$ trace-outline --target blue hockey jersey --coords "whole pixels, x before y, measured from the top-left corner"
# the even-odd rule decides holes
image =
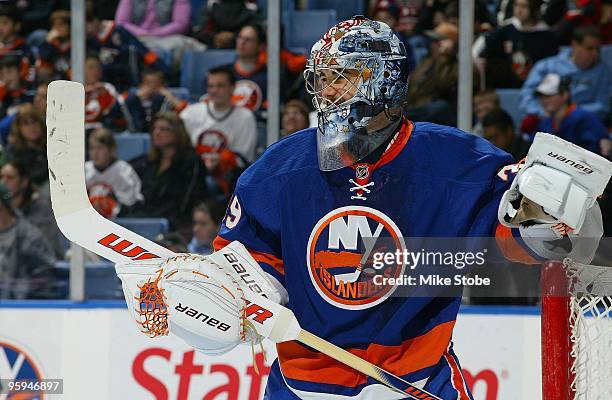
[[[240,178],[215,245],[217,249],[234,240],[242,241],[265,271],[282,283],[289,295],[288,306],[305,329],[411,382],[424,382],[432,376],[441,374],[440,360],[453,364],[451,337],[460,303],[457,297],[404,298],[391,296],[392,289],[379,287],[358,280],[350,283],[335,279],[336,275],[355,271],[364,251],[363,237],[387,237],[402,246],[401,237],[454,237],[512,235],[498,225],[497,208],[502,195],[511,182],[499,171],[512,161],[512,157],[484,140],[456,129],[429,123],[413,123],[405,120],[390,146],[375,165],[363,163],[329,172],[322,172],[318,167],[315,128],[293,134],[271,146]],[[295,398],[340,399],[326,394],[342,395],[349,398],[381,400],[395,398],[376,395],[369,387],[377,384],[364,375],[298,342],[285,342],[277,345],[278,357],[270,374],[268,385],[286,386],[296,397],[268,396],[273,399]],[[459,378],[451,370],[445,379],[462,385]],[[470,398],[464,385],[453,398]]]

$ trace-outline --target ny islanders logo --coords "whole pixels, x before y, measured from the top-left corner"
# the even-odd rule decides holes
[[[0,378],[8,380],[30,380],[39,381],[44,379],[41,369],[29,354],[23,349],[16,345],[0,340]],[[44,394],[35,392],[27,394],[8,394],[7,398],[0,394],[0,399],[31,400],[41,400],[45,398]]]
[[[388,252],[405,251],[405,244],[399,229],[391,219],[380,211],[367,207],[351,206],[335,209],[320,219],[311,232],[307,249],[307,263],[309,275],[314,286],[323,299],[335,306],[346,309],[363,309],[375,306],[390,296],[397,287],[392,285],[375,285],[372,278],[377,275],[392,278],[402,276],[405,264],[390,264],[376,269],[372,267],[373,253],[381,251]]]

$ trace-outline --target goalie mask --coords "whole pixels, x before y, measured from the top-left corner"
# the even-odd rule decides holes
[[[394,132],[401,117],[401,105],[407,92],[408,64],[404,45],[385,23],[370,20],[360,16],[356,16],[333,27],[314,45],[304,73],[307,91],[314,96],[313,103],[318,113],[318,148],[319,168],[324,171],[335,170],[358,162],[384,143]]]

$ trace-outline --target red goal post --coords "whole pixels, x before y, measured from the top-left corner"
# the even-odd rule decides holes
[[[542,355],[542,387],[544,400],[587,400],[612,399],[612,267],[586,265],[567,259],[562,262],[547,262],[542,267],[542,308],[541,331]]]

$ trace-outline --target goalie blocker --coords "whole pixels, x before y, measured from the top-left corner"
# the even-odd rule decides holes
[[[546,259],[561,259],[568,256],[583,262],[591,262],[603,231],[603,224],[600,210],[596,200],[603,192],[612,174],[612,163],[604,158],[550,134],[539,132],[528,152],[525,163],[502,198],[498,210],[498,217],[501,224],[513,228],[518,228],[524,241],[537,255]],[[570,253],[562,252],[562,246],[557,246],[557,251],[552,251],[545,241],[560,239],[564,236],[569,236],[572,244]]]

